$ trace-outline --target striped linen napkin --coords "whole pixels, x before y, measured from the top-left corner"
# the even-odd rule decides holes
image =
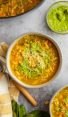
[[[12,117],[12,110],[10,97],[8,89],[8,83],[6,79],[6,76],[4,74],[0,73],[1,74],[0,77],[0,117]]]
[[[18,101],[19,94],[19,90],[16,88],[11,79],[8,79],[6,75],[4,73],[0,72],[0,117],[13,117],[12,112],[11,100],[13,99],[17,101]],[[3,58],[5,58],[8,47],[8,44],[4,42],[3,42],[1,43],[0,44],[0,60],[3,64],[4,68],[6,68],[5,63],[5,59]]]

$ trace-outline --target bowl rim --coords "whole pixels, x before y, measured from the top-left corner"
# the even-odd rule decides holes
[[[62,87],[57,91],[55,93],[52,97],[50,102],[49,107],[50,116],[52,117],[52,115],[51,108],[54,97],[59,93],[61,92],[59,91],[61,91],[67,87],[68,87],[68,85],[66,85]]]
[[[58,1],[54,3],[48,8],[46,16],[46,21],[48,26],[50,30],[58,34],[63,34],[61,35],[68,34],[68,31],[61,32],[53,30],[50,26],[48,22],[48,15],[50,11],[52,8],[53,7],[55,6],[53,5],[59,5],[57,4],[68,2],[67,0],[63,1]]]
[[[43,34],[36,32],[28,32],[30,33],[25,33],[23,34],[18,38],[14,41],[13,42],[10,46],[7,52],[6,60],[6,64],[9,75],[11,76],[13,80],[17,82],[18,84],[27,88],[40,88],[46,86],[55,79],[56,79],[56,78],[61,70],[62,64],[62,54],[60,49],[58,45],[53,39],[52,37],[45,34]],[[39,35],[46,38],[52,42],[56,47],[59,55],[60,63],[57,71],[53,77],[52,76],[52,80],[51,78],[48,82],[38,85],[30,85],[23,82],[22,82],[16,78],[14,74],[11,72],[11,68],[10,67],[9,62],[11,51],[13,47],[16,43],[17,42],[21,39],[23,38],[21,37],[24,37],[26,35],[31,35],[29,34]]]

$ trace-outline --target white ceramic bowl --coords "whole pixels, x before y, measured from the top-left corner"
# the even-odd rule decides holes
[[[48,39],[51,41],[52,41],[52,42],[56,47],[58,51],[60,60],[60,63],[58,69],[56,73],[51,80],[50,80],[46,83],[39,85],[34,86],[26,84],[23,82],[22,82],[16,78],[16,77],[12,72],[11,68],[10,67],[10,57],[11,51],[13,47],[16,43],[18,41],[24,36],[27,34],[24,34],[19,38],[14,41],[10,46],[7,53],[7,59],[6,57],[7,62],[6,60],[7,66],[7,67],[9,74],[12,78],[14,80],[22,86],[24,86],[28,88],[40,88],[47,85],[48,84],[53,80],[56,78],[59,73],[61,69],[62,63],[62,55],[59,47],[55,41],[50,37],[49,36],[37,33],[26,33],[29,34],[34,34],[39,35]]]
[[[61,91],[67,87],[68,87],[68,85],[67,85],[63,87],[56,92],[52,98],[50,102],[50,111],[49,109],[50,113],[50,117],[54,117],[52,114],[52,110],[51,112],[52,107],[52,103],[56,95]]]
[[[56,6],[60,6],[63,5],[68,6],[68,1],[59,1],[54,3],[49,7],[46,17],[47,24],[48,26],[53,32],[61,34],[68,34],[68,30],[66,31],[56,31],[53,29],[51,27],[48,20],[48,15],[51,10],[52,9],[58,7]]]

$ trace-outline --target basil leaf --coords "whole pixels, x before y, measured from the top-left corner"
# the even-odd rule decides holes
[[[39,110],[35,110],[25,116],[23,117],[50,117],[48,113],[44,111]]]
[[[26,109],[25,109],[24,105],[20,105],[19,108],[19,117],[23,117],[26,113]]]
[[[24,117],[25,113],[26,115],[26,110],[24,106],[25,105],[18,105],[16,101],[12,100],[12,107],[13,113],[13,117]]]

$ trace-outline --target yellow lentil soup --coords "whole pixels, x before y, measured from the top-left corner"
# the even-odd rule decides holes
[[[58,51],[54,44],[48,39],[43,36],[42,36],[35,34],[28,34],[24,36],[19,40],[18,40],[12,49],[10,56],[10,66],[13,73],[19,80],[27,84],[32,85],[38,85],[43,84],[47,82],[52,79],[56,72],[57,72],[59,65],[59,56]]]
[[[51,110],[52,116],[53,117],[68,117],[68,87],[65,88],[58,93],[54,98],[52,102]]]

